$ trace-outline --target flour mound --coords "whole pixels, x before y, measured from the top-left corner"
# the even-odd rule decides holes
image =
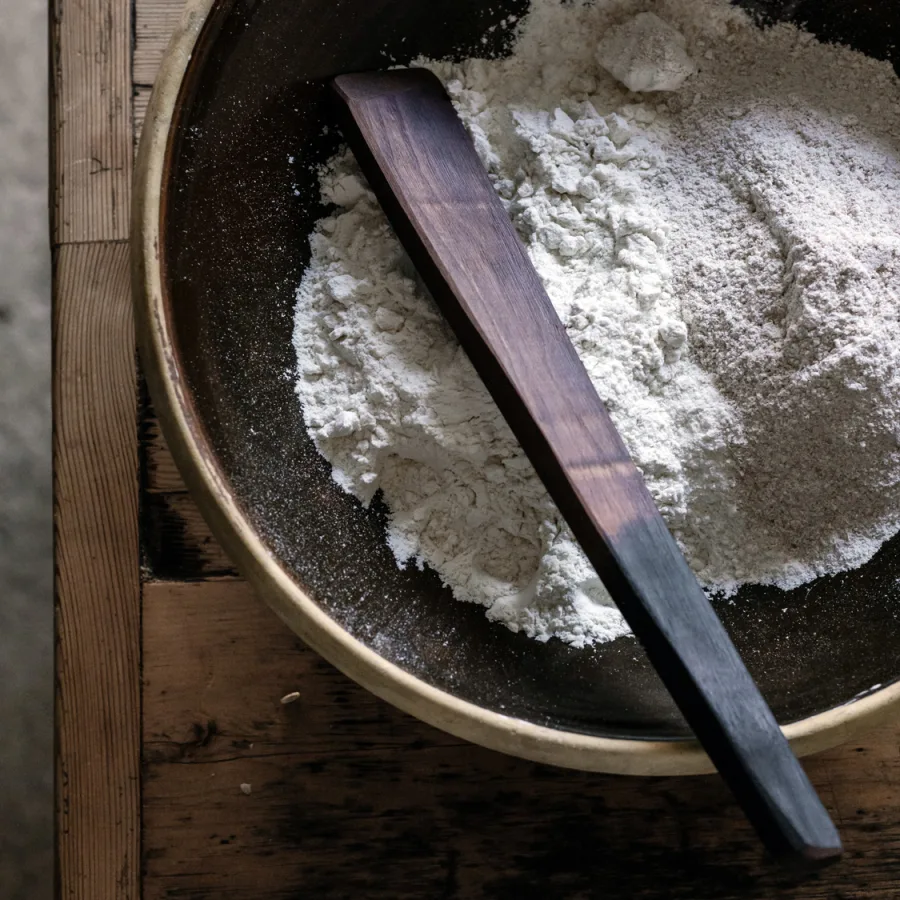
[[[889,67],[842,48],[826,47],[787,25],[762,31],[723,0],[664,0],[650,16],[640,1],[534,0],[509,59],[424,63],[441,77],[562,321],[664,516],[702,584],[726,595],[747,581],[792,586],[864,563],[900,526],[900,223],[890,201],[900,195],[900,86]],[[431,565],[459,599],[484,604],[490,617],[542,641],[554,636],[577,646],[612,639],[629,631],[420,281],[349,153],[344,151],[322,172],[322,196],[335,207],[311,235],[312,258],[297,293],[294,341],[298,363],[296,388],[310,433],[341,486],[367,504],[380,489],[390,510],[389,541],[399,564]]]
[[[636,15],[623,24],[610,29],[600,42],[596,54],[599,65],[631,91],[677,91],[694,70],[693,62],[685,50],[685,40],[682,34],[653,13],[646,12]]]

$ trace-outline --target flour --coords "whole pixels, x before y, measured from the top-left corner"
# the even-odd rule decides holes
[[[664,516],[703,585],[726,595],[747,581],[789,587],[862,564],[900,527],[900,220],[900,86],[889,66],[817,41],[790,26],[758,30],[743,13],[718,0],[600,0],[594,3],[534,0],[508,60],[423,63],[441,76],[563,323]],[[312,258],[296,297],[297,390],[308,429],[341,486],[367,504],[380,490],[390,510],[388,539],[399,564],[431,565],[459,599],[484,604],[489,617],[543,641],[554,636],[578,646],[626,635],[628,629],[422,285],[348,152],[322,173],[322,196],[336,207],[311,236]]]
[[[653,13],[645,12],[637,15],[622,24],[609,29],[598,44],[596,56],[598,64],[628,89],[636,92],[677,90],[694,71],[694,65],[685,50],[685,40],[682,34]]]

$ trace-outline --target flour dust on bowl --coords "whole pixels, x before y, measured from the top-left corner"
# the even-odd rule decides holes
[[[425,60],[445,79],[564,322],[698,577],[729,595],[716,608],[775,713],[800,753],[832,745],[887,714],[900,692],[900,541],[890,534],[897,488],[884,396],[890,396],[891,323],[896,327],[898,246],[889,228],[875,235],[872,225],[890,217],[888,189],[897,166],[896,87],[891,70],[782,26],[764,36],[717,2],[701,22],[688,4],[671,0],[653,9],[678,38],[648,41],[658,55],[652,67],[628,49],[648,47],[642,4],[446,2],[204,2],[191,3],[164,65],[142,138],[135,205],[135,281],[141,345],[153,400],[184,477],[224,547],[285,620],[327,658],[374,692],[439,727],[506,752],[569,767],[649,774],[704,771],[710,766],[644,658],[526,469],[515,471],[516,450],[421,291],[342,149],[327,91],[333,75]],[[795,13],[820,35],[886,60],[893,10],[850,12],[838,3],[796,5]],[[440,528],[464,490],[488,498],[463,527]],[[480,432],[450,429],[461,394],[478,410]],[[728,60],[748,53],[754,39],[755,66],[743,80],[726,78]],[[430,354],[442,380],[409,375]],[[797,66],[819,70],[817,86],[804,93]],[[772,115],[772,86],[791,85]],[[545,39],[523,44],[541,16]],[[440,514],[421,516],[424,493]],[[860,78],[875,92],[861,107]],[[469,584],[459,558],[480,575]],[[507,62],[460,62],[477,55]],[[426,563],[398,567],[398,556]],[[799,391],[795,372],[812,376]]]

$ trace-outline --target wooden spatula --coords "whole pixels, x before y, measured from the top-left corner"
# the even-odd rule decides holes
[[[334,83],[348,141],[407,252],[594,567],[640,641],[686,719],[767,846],[776,855],[809,862],[827,861],[842,853],[838,833],[665,524],[569,339],[439,80],[427,71],[413,69],[339,76]]]

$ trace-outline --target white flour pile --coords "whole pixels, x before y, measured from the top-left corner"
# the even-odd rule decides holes
[[[763,32],[723,0],[663,0],[659,2],[535,0],[508,60],[426,63],[442,77],[578,351],[675,536],[704,586],[726,595],[747,581],[788,587],[863,564],[900,525],[900,86],[890,67],[782,25]],[[553,636],[579,646],[629,632],[417,277],[348,153],[323,173],[323,194],[339,208],[318,224],[296,308],[297,391],[310,433],[343,487],[367,504],[379,489],[391,511],[389,539],[398,562],[432,565],[459,599],[485,604],[489,617],[543,641]]]

